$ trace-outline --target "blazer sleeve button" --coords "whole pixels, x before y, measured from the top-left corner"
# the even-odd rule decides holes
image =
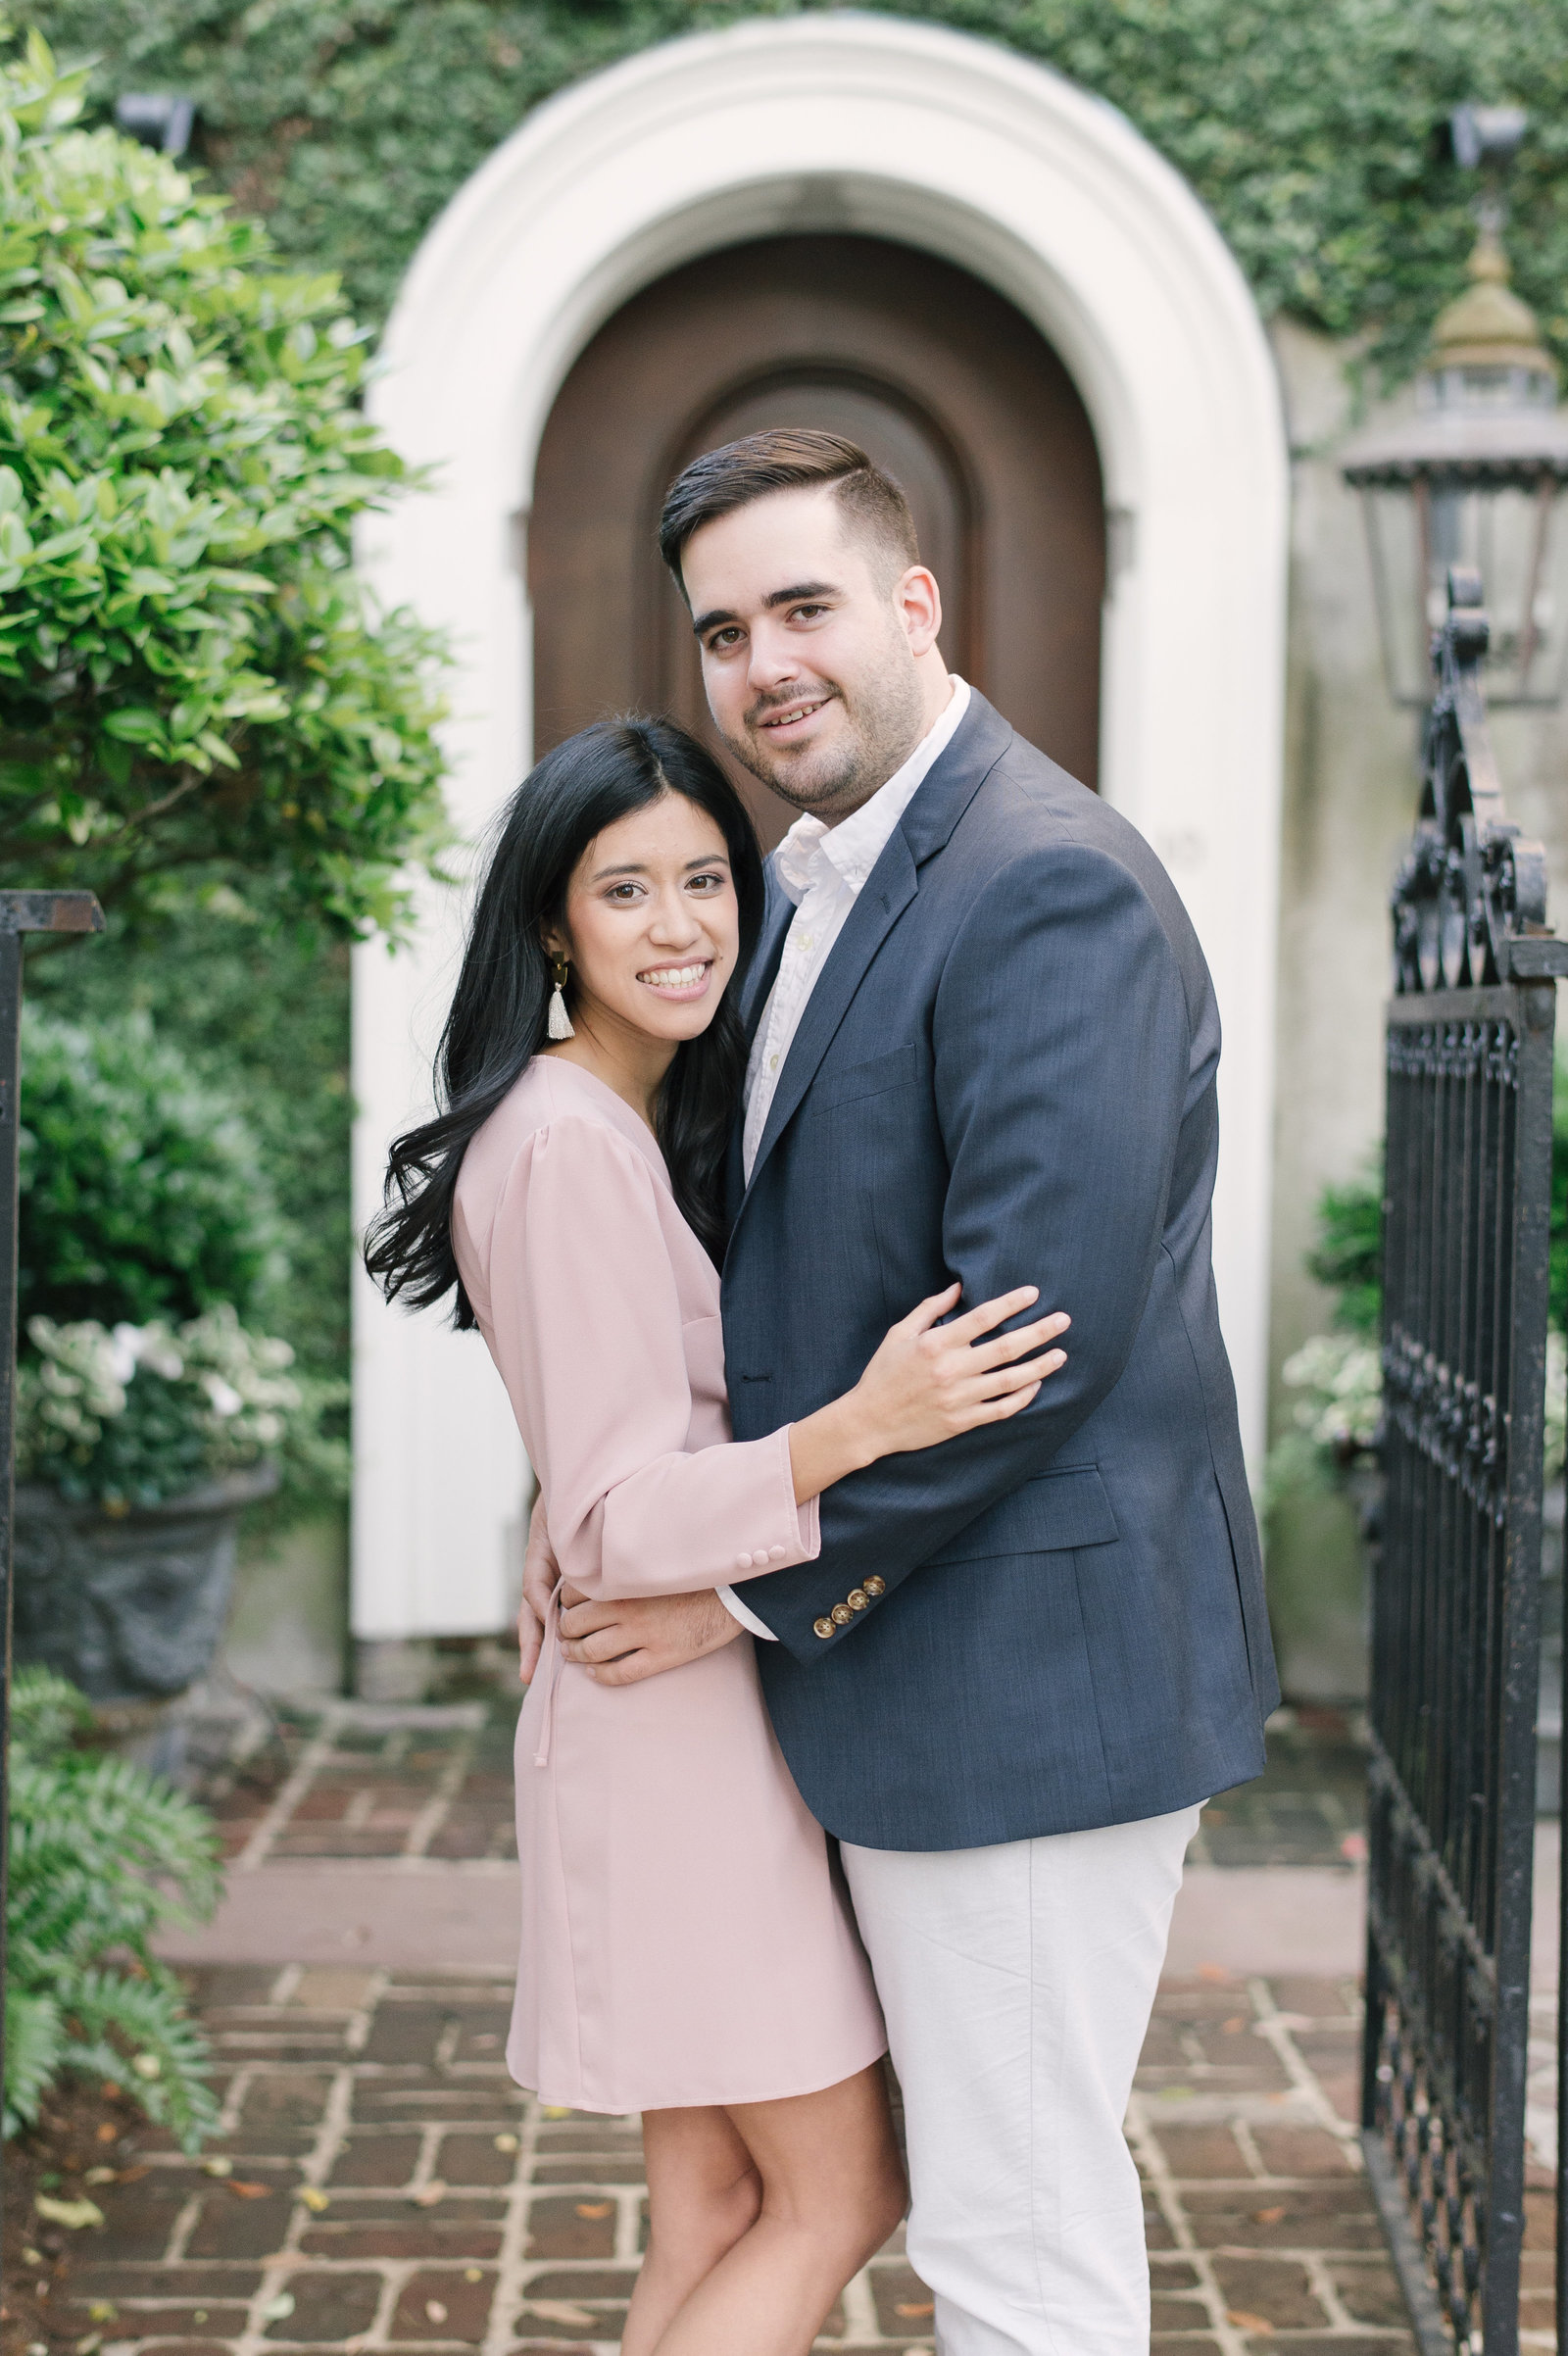
[[[834,1636],[835,1630],[833,1619],[827,1617],[819,1617],[813,1623],[814,1633],[818,1639],[826,1640]]]
[[[787,1549],[782,1545],[775,1545],[768,1549],[768,1558],[775,1562],[783,1560]]]
[[[858,1613],[868,1607],[869,1597],[866,1592],[859,1588],[852,1590],[847,1599],[851,1611]]]
[[[863,1594],[872,1600],[880,1598],[886,1591],[886,1583],[880,1576],[874,1575],[863,1581]]]
[[[832,1608],[831,1615],[832,1622],[837,1626],[842,1627],[850,1623],[853,1615],[848,1603],[836,1603]]]
[[[737,1569],[748,1570],[753,1567],[754,1557],[750,1551],[743,1551],[737,1557]]]

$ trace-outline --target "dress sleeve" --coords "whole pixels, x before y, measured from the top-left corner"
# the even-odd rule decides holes
[[[545,1498],[550,1542],[564,1578],[589,1596],[614,1598],[696,1591],[810,1560],[819,1549],[816,1501],[796,1507],[787,1425],[761,1440],[688,1449],[692,1408],[679,1296],[659,1210],[654,1172],[633,1148],[597,1120],[567,1114],[534,1135],[520,1153],[499,1200],[490,1245],[490,1296],[496,1355]]]

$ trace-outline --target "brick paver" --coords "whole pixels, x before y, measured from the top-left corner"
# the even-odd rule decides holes
[[[315,1713],[288,1712],[270,1728],[258,1721],[236,1756],[226,1748],[201,1780],[200,1792],[219,1822],[230,1870],[249,1873],[270,1864],[306,1860],[503,1864],[515,1858],[512,1747],[517,1703],[514,1687],[511,1694],[443,1706],[330,1702]]]
[[[291,2356],[331,2348],[346,2356],[555,2356],[614,2349],[646,2225],[638,2124],[545,2110],[512,2085],[503,2058],[511,1988],[503,1978],[223,1967],[195,1975],[220,2060],[224,2131],[198,2164],[149,2135],[121,2181],[95,2189],[106,2223],[74,2237],[71,2287],[51,2348],[96,2356]],[[1239,1982],[1216,1975],[1162,1989],[1128,2125],[1147,2189],[1156,2352],[1188,2356],[1414,2356],[1349,2126],[1357,2004],[1353,1987],[1320,1982]],[[817,2346],[842,2356],[931,2352],[931,2301],[894,2241],[850,2286]]]

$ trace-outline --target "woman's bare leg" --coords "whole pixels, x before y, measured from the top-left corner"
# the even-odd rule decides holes
[[[747,2148],[725,2111],[713,2106],[645,2112],[643,2130],[651,2224],[649,2246],[634,2288],[621,2344],[621,2356],[653,2356],[673,2317],[700,2283],[756,2222],[761,2205],[761,2183]]]
[[[881,2063],[816,2094],[727,2108],[726,2114],[760,2182],[760,2209],[755,2221],[692,2289],[654,2345],[661,2356],[805,2356],[846,2282],[894,2231],[906,2208],[906,2185],[893,2133]]]

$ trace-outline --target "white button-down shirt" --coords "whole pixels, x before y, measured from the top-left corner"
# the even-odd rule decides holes
[[[774,875],[796,908],[781,955],[778,972],[757,1031],[744,1084],[743,1174],[750,1181],[781,1072],[816,980],[865,883],[910,801],[958,727],[971,699],[968,684],[955,676],[952,697],[937,720],[896,773],[855,812],[830,829],[814,815],[803,814],[790,829],[774,856]],[[773,1641],[773,1632],[726,1587],[716,1591],[730,1612],[755,1635]]]
[[[774,855],[774,874],[796,910],[782,951],[778,972],[757,1032],[745,1081],[744,1174],[750,1180],[781,1071],[817,978],[860,892],[913,796],[955,733],[969,704],[968,684],[955,678],[951,699],[936,722],[894,775],[858,809],[831,829],[813,814],[798,817]]]

